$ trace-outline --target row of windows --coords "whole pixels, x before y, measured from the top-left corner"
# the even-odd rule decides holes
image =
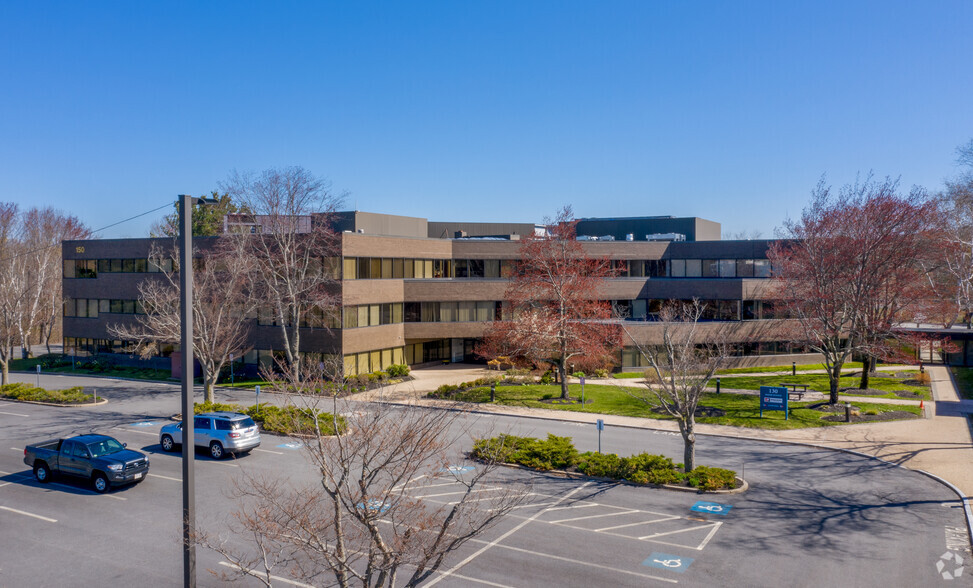
[[[516,270],[516,260],[476,259],[422,259],[359,257],[348,257],[343,260],[344,279],[366,279],[510,278]],[[612,260],[612,267],[617,277],[641,277],[766,278],[771,277],[771,265],[768,259],[664,259],[660,260]]]
[[[349,306],[343,307],[343,328],[367,327],[403,323],[403,303],[383,303],[379,304]]]
[[[139,300],[103,299],[77,299],[65,298],[63,305],[65,317],[90,318],[97,318],[100,313],[131,314],[145,314]]]
[[[132,259],[87,259],[63,260],[63,278],[97,278],[99,273],[150,273],[171,272],[174,267],[174,260],[170,258],[159,260],[143,258],[136,258]]]
[[[403,347],[396,347],[346,355],[344,357],[344,374],[346,377],[361,374],[365,374],[386,369],[393,364],[402,364],[406,363],[405,353]]]
[[[805,345],[797,344],[787,341],[770,341],[766,342],[738,343],[728,345],[727,354],[732,357],[777,355],[810,353],[811,351]],[[634,347],[623,347],[621,354],[621,367],[626,368],[647,368],[651,366],[648,360]]]
[[[704,300],[703,304],[701,320],[737,321],[742,320],[764,320],[789,318],[784,307],[771,301],[759,300]],[[614,315],[620,318],[628,320],[656,320],[663,305],[670,301],[661,299],[637,299],[633,300],[611,300]],[[681,302],[690,303],[690,299]]]
[[[100,354],[106,354],[110,353],[132,355],[138,352],[136,343],[128,341],[70,337],[64,337],[64,344],[65,354],[85,357]],[[177,351],[180,346],[171,344],[163,344],[158,346],[156,351],[158,356],[167,357],[171,355],[173,351]]]

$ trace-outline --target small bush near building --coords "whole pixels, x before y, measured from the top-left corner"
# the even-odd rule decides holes
[[[259,424],[264,432],[288,435],[313,434],[315,415],[317,418],[319,431],[323,435],[335,435],[334,420],[332,413],[299,408],[295,406],[280,407],[264,403],[258,405],[247,407],[235,404],[203,402],[195,404],[194,409],[195,414],[224,411],[241,413],[246,414]],[[339,415],[337,419],[338,427],[343,432],[346,427],[345,418]]]
[[[548,435],[546,440],[508,435],[476,440],[470,455],[477,459],[515,464],[543,471],[555,469],[574,470],[589,476],[623,480],[642,485],[662,485],[683,484],[705,491],[734,488],[736,483],[734,471],[706,466],[699,466],[687,475],[681,471],[682,465],[665,456],[642,453],[628,457],[590,452],[578,454],[570,438]]]
[[[12,383],[0,387],[0,396],[20,401],[41,402],[56,404],[79,404],[93,401],[93,395],[85,394],[82,387],[74,387],[62,390],[48,390],[24,383]]]
[[[410,368],[405,364],[393,364],[388,367],[386,371],[389,377],[395,378],[398,377],[404,377],[409,376],[410,372]]]

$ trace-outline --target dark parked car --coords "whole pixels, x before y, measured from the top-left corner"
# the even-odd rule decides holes
[[[101,493],[107,492],[111,487],[141,482],[149,471],[149,461],[146,455],[140,452],[127,449],[126,445],[109,436],[91,434],[64,439],[57,439],[34,445],[28,445],[24,451],[24,463],[32,467],[36,479],[42,483],[49,482],[54,475],[61,474],[90,480],[94,491]]]

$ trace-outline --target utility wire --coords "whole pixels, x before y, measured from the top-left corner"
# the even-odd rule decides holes
[[[108,229],[163,209],[168,207],[174,203],[170,202],[156,208],[108,225],[90,232],[94,235]],[[13,260],[57,247],[61,247],[61,243],[57,243],[21,253],[7,258],[0,259],[0,263]]]

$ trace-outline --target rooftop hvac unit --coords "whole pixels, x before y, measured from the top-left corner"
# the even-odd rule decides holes
[[[615,241],[615,237],[612,235],[605,235],[597,238],[598,241]]]
[[[647,234],[645,237],[647,241],[686,241],[686,237],[685,234],[675,233],[658,233],[654,234]]]
[[[582,236],[577,236],[577,240],[580,241],[597,241],[599,237],[595,237],[586,235],[580,235]]]
[[[627,233],[626,236],[625,240],[630,242],[633,241],[634,241],[634,234],[632,233]]]

